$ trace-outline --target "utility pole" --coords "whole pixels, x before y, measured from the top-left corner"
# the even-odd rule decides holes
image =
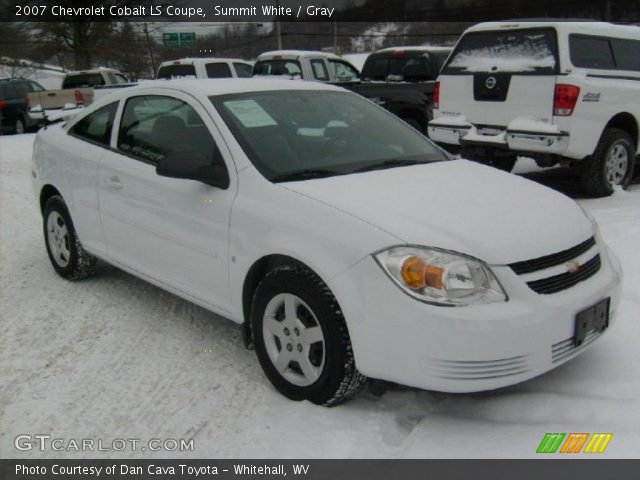
[[[144,31],[146,38],[147,46],[151,62],[153,75],[155,77],[156,70],[156,66],[152,48],[147,22],[144,22]]]
[[[283,46],[282,41],[282,36],[281,23],[279,19],[279,8],[280,10],[279,0],[276,0],[276,21],[277,43],[277,48],[278,50],[282,50]]]

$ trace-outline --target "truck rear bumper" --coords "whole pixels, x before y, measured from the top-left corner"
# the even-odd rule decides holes
[[[568,133],[559,130],[556,126],[540,122],[527,121],[526,126],[531,128],[519,128],[523,123],[523,119],[516,119],[506,127],[487,127],[477,126],[465,121],[457,119],[452,122],[446,117],[441,117],[429,122],[428,133],[430,138],[436,142],[450,145],[469,146],[478,146],[517,152],[531,152],[560,155],[567,151],[570,137]],[[541,128],[537,129],[538,124]]]

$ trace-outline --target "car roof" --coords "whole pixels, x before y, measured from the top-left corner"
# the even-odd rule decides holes
[[[284,79],[259,77],[261,78],[231,78],[209,79],[188,79],[154,80],[145,81],[134,87],[123,89],[125,95],[131,92],[141,93],[142,91],[161,88],[179,91],[196,95],[206,96],[253,92],[285,90],[328,90],[341,91],[341,88],[317,82],[308,82]]]
[[[586,21],[538,20],[514,20],[512,21],[490,22],[480,23],[469,28],[465,32],[473,32],[503,30],[514,30],[528,28],[539,28],[550,27],[564,33],[573,33],[596,34],[640,39],[640,27],[629,25],[620,25],[606,22]]]

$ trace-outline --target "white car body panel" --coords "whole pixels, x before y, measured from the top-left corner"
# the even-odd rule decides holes
[[[164,94],[185,100],[200,114],[220,149],[230,174],[230,187],[224,191],[195,181],[160,177],[152,166],[117,153],[115,132],[109,149],[97,147],[67,134],[75,121],[41,130],[36,138],[32,182],[37,199],[45,186],[55,186],[67,204],[81,243],[89,252],[167,290],[242,324],[246,319],[242,296],[245,279],[252,266],[264,256],[277,254],[292,257],[312,268],[333,292],[346,318],[358,370],[366,375],[422,388],[456,392],[486,390],[525,380],[553,368],[584,349],[563,346],[572,335],[576,313],[607,297],[611,299],[611,323],[617,310],[622,277],[620,264],[595,232],[594,227],[573,201],[531,182],[462,160],[297,182],[271,183],[256,170],[209,100],[209,95],[262,90],[333,90],[337,88],[317,83],[263,80],[147,82],[88,107],[87,114],[115,100],[143,94]],[[453,308],[431,305],[412,298],[391,281],[371,255],[380,250],[403,244],[435,246],[473,256],[493,265],[492,269],[508,296],[507,302]],[[600,253],[603,268],[591,278],[554,295],[536,294],[525,282],[556,270],[537,272],[526,277],[516,275],[506,264],[560,252],[596,235],[596,243],[585,256]],[[467,362],[476,362],[479,373],[455,373]],[[114,123],[117,125],[124,106],[122,101]]]

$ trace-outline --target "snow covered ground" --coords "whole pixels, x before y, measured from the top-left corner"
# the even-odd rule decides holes
[[[604,456],[638,458],[640,451],[640,198],[640,184],[616,193],[612,198],[579,200],[599,221],[605,238],[623,261],[626,277],[618,321],[596,345],[583,355],[548,374],[513,387],[483,394],[451,395],[394,387],[377,396],[369,388],[349,404],[330,409],[288,401],[275,392],[263,375],[253,352],[243,349],[238,326],[103,263],[94,278],[73,284],[57,277],[46,258],[41,232],[41,219],[34,202],[30,182],[30,157],[34,135],[0,137],[0,458],[79,457],[75,452],[19,452],[13,446],[16,435],[49,433],[54,437],[69,439],[96,438],[108,444],[115,438],[194,438],[195,451],[187,453],[88,452],[87,457],[118,457],[139,456],[243,458],[298,457],[381,457],[385,458],[466,457],[532,457],[545,432],[612,432],[614,436]],[[532,178],[577,195],[572,179],[560,168],[541,174],[524,160],[517,168]]]

